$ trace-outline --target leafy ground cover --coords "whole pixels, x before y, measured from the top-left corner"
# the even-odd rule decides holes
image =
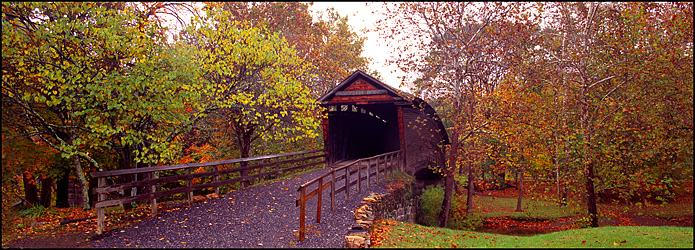
[[[676,200],[667,204],[635,203],[629,206],[614,203],[598,204],[601,215],[599,219],[600,228],[585,228],[589,224],[582,206],[571,205],[563,208],[558,207],[555,203],[532,199],[530,194],[525,195],[522,207],[525,212],[515,212],[517,190],[512,188],[496,191],[487,191],[480,195],[474,196],[474,213],[483,220],[482,224],[473,231],[467,230],[454,230],[393,221],[377,221],[371,233],[373,247],[397,247],[418,248],[441,247],[499,247],[503,248],[520,247],[567,247],[584,248],[607,247],[650,247],[693,248],[693,188],[691,182],[679,190]]]
[[[90,247],[88,243],[89,237],[96,234],[96,209],[84,210],[80,207],[60,208],[38,208],[18,210],[17,215],[12,218],[7,218],[12,220],[9,224],[14,226],[8,230],[3,230],[2,237],[2,244],[3,248],[11,242],[28,242],[24,247],[41,248],[86,248]],[[136,206],[127,212],[121,207],[106,208],[105,225],[114,230],[126,227],[150,217],[150,206]],[[188,206],[187,202],[168,202],[158,204],[158,210],[168,212]],[[65,223],[72,219],[73,222]]]
[[[60,208],[52,207],[48,208],[38,207],[21,209],[9,207],[14,211],[3,214],[2,247],[8,246],[23,248],[90,248],[89,239],[96,236],[97,222],[97,209],[84,210],[80,207]],[[121,207],[108,207],[104,209],[106,214],[104,223],[109,230],[119,230],[151,217],[150,205],[135,206],[130,210],[126,211]],[[188,201],[180,201],[158,202],[158,212],[170,212],[189,207]],[[252,186],[263,185],[286,178],[300,175],[314,170],[317,168],[309,168],[304,170],[283,175],[281,179],[273,179],[256,181]],[[70,220],[73,222],[64,223]]]

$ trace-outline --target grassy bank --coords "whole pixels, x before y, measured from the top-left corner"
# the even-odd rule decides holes
[[[444,228],[428,227],[415,224],[392,221],[377,221],[372,231],[372,247],[383,248],[425,248],[438,247],[453,248],[473,247],[506,248],[596,248],[613,247],[636,248],[693,248],[693,228],[683,227],[606,227],[579,229],[532,236],[512,236],[461,230],[453,230]]]

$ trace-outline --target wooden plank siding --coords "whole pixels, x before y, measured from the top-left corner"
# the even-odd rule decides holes
[[[435,149],[440,145],[448,144],[448,137],[445,129],[434,109],[422,100],[397,90],[358,70],[348,77],[318,100],[320,105],[327,108],[327,114],[323,124],[324,142],[326,153],[331,162],[367,157],[365,154],[378,154],[402,149],[404,153],[405,172],[412,174],[436,162],[436,157],[441,157]],[[373,118],[384,122],[375,123]],[[369,133],[366,129],[375,131]],[[343,109],[347,106],[348,110]]]
[[[374,101],[383,100],[389,101],[393,101],[397,100],[393,97],[389,95],[357,95],[353,96],[337,96],[330,101],[328,102],[331,103],[339,103],[354,102],[357,104],[370,104]]]

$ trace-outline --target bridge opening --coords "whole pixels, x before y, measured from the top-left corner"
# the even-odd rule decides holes
[[[329,144],[330,160],[333,162],[363,158],[398,150],[400,149],[399,138],[397,123],[397,115],[393,105],[377,104],[375,105],[336,105],[329,107],[328,119],[329,131],[333,132],[328,136]]]
[[[329,164],[355,159],[363,158],[403,149],[403,171],[411,175],[421,170],[423,161],[437,161],[444,155],[440,150],[449,142],[445,127],[433,108],[423,100],[403,92],[387,85],[361,71],[359,69],[317,100],[325,109],[322,124],[325,150]],[[433,178],[427,175],[421,172],[422,178]]]

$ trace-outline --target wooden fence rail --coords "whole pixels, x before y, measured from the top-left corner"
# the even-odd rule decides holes
[[[379,180],[378,174],[394,169],[403,170],[403,150],[399,150],[370,157],[355,160],[343,166],[335,168],[319,177],[309,181],[298,188],[299,197],[296,201],[296,206],[299,206],[300,214],[299,218],[300,222],[299,239],[302,242],[305,238],[305,226],[306,202],[317,195],[317,208],[316,223],[320,223],[322,200],[322,194],[325,189],[330,188],[331,211],[335,210],[335,195],[345,191],[345,199],[349,201],[350,189],[353,185],[358,185],[358,192],[362,193],[362,180],[366,180],[369,189],[370,178],[375,178],[377,184]],[[345,184],[336,189],[336,183],[341,180],[345,180]],[[316,183],[318,183],[317,187],[307,193],[307,188]],[[357,178],[353,181],[350,177],[357,173]],[[323,179],[329,176],[331,177],[326,181]],[[356,169],[351,169],[352,166],[357,166]]]
[[[104,230],[104,208],[144,200],[150,200],[153,215],[157,213],[156,198],[186,192],[189,204],[193,199],[193,191],[215,187],[215,193],[219,195],[219,187],[225,185],[236,183],[241,183],[242,187],[244,182],[268,176],[278,176],[282,173],[301,170],[312,166],[326,163],[326,158],[323,149],[297,152],[236,159],[204,163],[196,163],[120,170],[96,172],[89,173],[93,178],[97,178],[98,186],[93,192],[99,195],[95,206],[98,210],[97,233],[102,234]],[[144,180],[139,180],[126,183],[107,185],[107,179],[117,176],[134,175],[138,174],[145,176]],[[114,192],[129,192],[134,188],[140,188],[145,187],[148,192],[132,196],[110,198],[108,194]],[[157,186],[177,181],[185,181],[187,185],[167,190],[157,191]],[[186,170],[184,175],[176,172],[171,176],[159,178],[159,173],[169,170]],[[194,184],[192,179],[212,177],[212,182],[198,184]],[[205,172],[197,173],[191,173],[191,171],[201,167],[206,167]],[[226,175],[227,179],[221,178]]]

